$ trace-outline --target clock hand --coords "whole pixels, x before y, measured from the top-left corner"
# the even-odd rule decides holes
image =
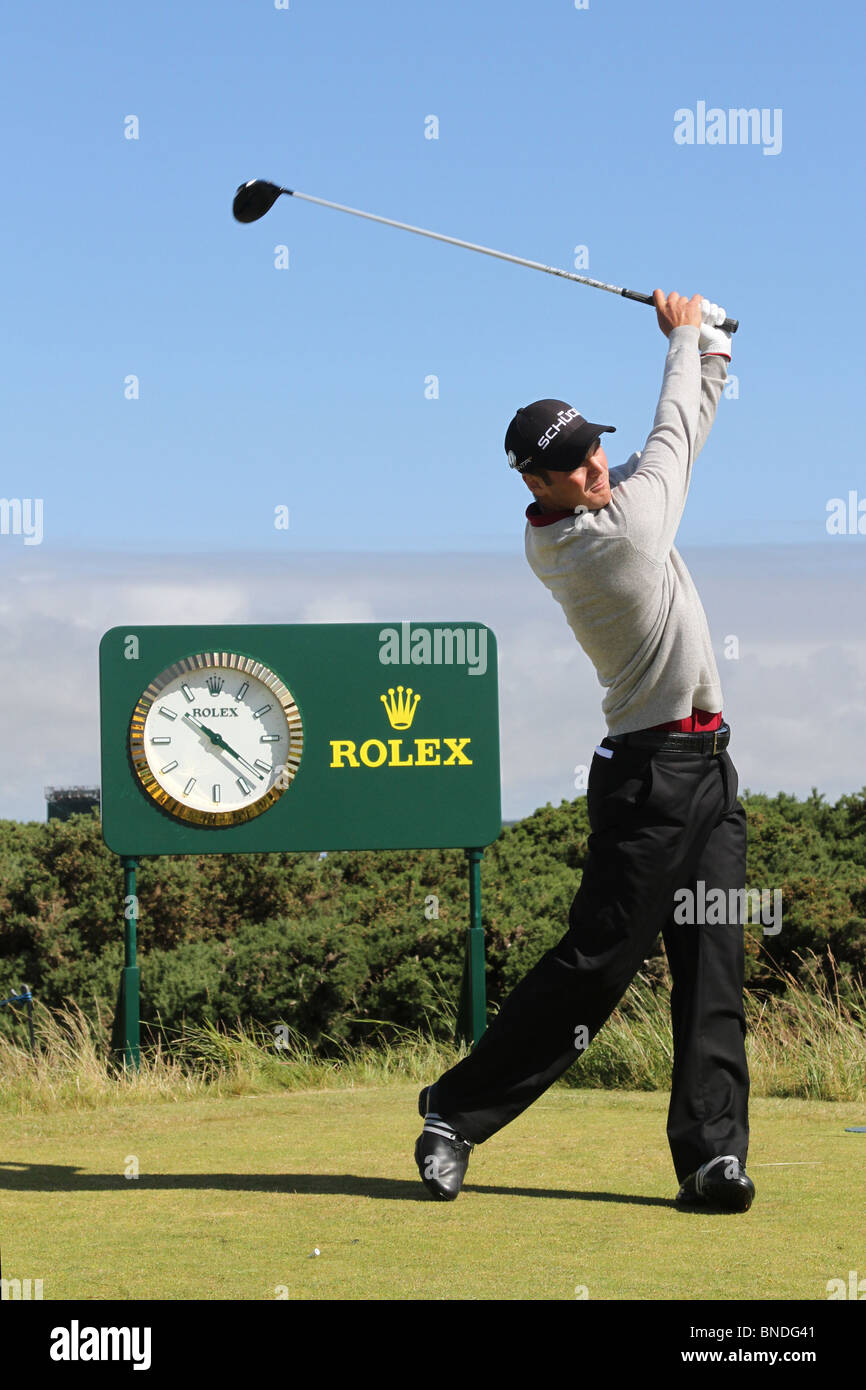
[[[251,764],[239,754],[234,754],[234,755],[242,765],[260,780],[265,780],[263,775]]]
[[[186,712],[183,717],[194,727],[200,732],[204,733],[211,742],[219,746],[224,742],[219,735],[214,733]]]
[[[263,776],[245,759],[232,748],[220,734],[214,732],[188,714],[183,715],[196,729],[205,734],[212,744],[227,752],[241,763],[260,780],[264,780]]]

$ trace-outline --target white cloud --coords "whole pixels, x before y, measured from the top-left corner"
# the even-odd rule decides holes
[[[0,748],[4,768],[0,817],[44,820],[43,786],[99,782],[97,643],[104,632],[115,625],[155,623],[276,622],[483,621],[495,632],[499,650],[503,815],[512,820],[545,803],[574,798],[574,766],[588,763],[604,729],[600,709],[603,691],[550,594],[536,581],[518,547],[513,554],[296,554],[284,559],[241,555],[154,557],[47,555],[36,569],[33,556],[0,555],[0,636],[5,660],[0,693]],[[700,548],[684,553],[705,605],[714,641],[741,788],[805,795],[814,784],[831,799],[866,785],[866,629],[862,617],[866,548],[822,546]],[[724,660],[723,641],[732,634],[739,638],[739,660]]]

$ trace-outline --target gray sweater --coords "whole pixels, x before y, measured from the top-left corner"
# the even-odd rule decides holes
[[[526,524],[525,543],[528,564],[560,604],[578,641],[594,665],[605,695],[601,705],[610,734],[625,733],[688,717],[695,707],[715,714],[722,709],[721,687],[704,611],[689,572],[673,544],[686,501],[693,464],[711,428],[728,370],[724,356],[699,357],[697,327],[681,326],[670,333],[663,381],[652,429],[643,450],[610,472],[611,501],[597,512],[580,508],[546,525]]]

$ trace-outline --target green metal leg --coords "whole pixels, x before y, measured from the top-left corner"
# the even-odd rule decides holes
[[[124,872],[124,921],[125,963],[121,977],[113,1036],[113,1045],[117,1051],[122,1051],[126,1065],[138,1070],[140,1066],[140,978],[136,955],[136,929],[138,913],[138,901],[136,891],[136,871],[139,860],[125,857],[122,861]]]
[[[466,854],[469,864],[470,924],[465,935],[465,951],[463,976],[455,1040],[477,1045],[486,1028],[486,1012],[485,946],[481,912],[481,890],[480,867],[483,849],[467,849]]]

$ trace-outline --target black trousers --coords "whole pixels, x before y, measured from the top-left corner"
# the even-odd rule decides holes
[[[735,768],[726,750],[718,754],[637,748],[605,740],[602,745],[612,756],[594,755],[586,793],[591,832],[582,882],[570,909],[568,931],[513,990],[471,1054],[437,1080],[431,1106],[471,1141],[483,1142],[531,1105],[580,1055],[581,1045],[601,1029],[662,932],[672,976],[673,1072],[667,1131],[676,1176],[681,1181],[709,1158],[730,1154],[746,1165],[749,1079],[745,1051],[743,894],[731,898],[730,890],[745,888],[746,824]],[[688,899],[677,890],[691,889],[695,917],[720,915],[699,910],[711,888],[727,890],[723,922],[676,921],[688,913]]]

